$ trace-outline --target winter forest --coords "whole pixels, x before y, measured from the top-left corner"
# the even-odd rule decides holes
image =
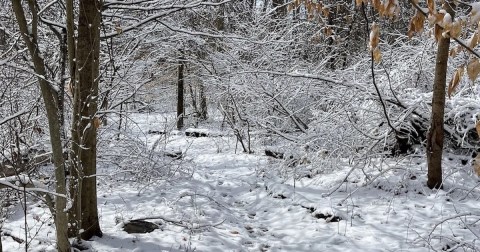
[[[153,251],[344,251],[480,251],[480,132],[480,89],[476,80],[480,73],[480,2],[464,0],[81,0],[0,0],[0,251]]]

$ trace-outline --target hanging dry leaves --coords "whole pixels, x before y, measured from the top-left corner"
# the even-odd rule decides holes
[[[473,167],[474,171],[477,175],[478,176],[480,176],[480,153],[478,154],[477,154],[472,163],[473,163]],[[478,123],[477,124],[478,126]]]
[[[323,6],[322,2],[317,2],[316,7],[316,13],[321,13],[323,8],[325,7]]]
[[[295,7],[295,5],[296,4],[293,3],[289,4],[287,8],[287,12],[291,12]]]
[[[315,6],[310,2],[306,2],[305,6],[307,10],[308,18],[309,20],[313,19],[314,15],[314,12],[313,11]]]
[[[374,9],[378,12],[381,17],[385,16],[385,7],[388,3],[383,4],[382,0],[369,0],[370,3],[373,8]]]
[[[381,61],[382,57],[381,53],[378,47],[374,49],[372,53],[373,54],[373,58],[376,63],[379,63]]]
[[[480,73],[480,63],[478,59],[477,58],[474,58],[468,63],[467,68],[467,74],[469,78],[471,81],[475,81]]]
[[[356,4],[357,6],[361,6],[363,4],[361,3],[368,4],[368,0],[356,0]]]
[[[99,117],[95,117],[93,120],[93,125],[95,129],[96,129],[100,128],[101,124],[101,121]]]
[[[292,0],[288,5],[288,7],[287,11],[290,12],[294,10],[296,10],[301,7],[305,8],[306,13],[308,21],[309,20],[315,20],[319,15],[323,15],[323,16],[328,18],[330,14],[330,12],[329,8],[324,5],[322,1],[314,0]],[[339,5],[337,5],[338,9]]]
[[[379,63],[381,60],[381,53],[378,47],[380,40],[380,32],[378,24],[375,23],[375,21],[372,25],[372,26],[370,34],[369,49],[372,53],[373,60],[377,63]]]
[[[323,7],[322,10],[323,17],[324,16],[328,18],[330,13],[330,9],[328,7]]]
[[[453,58],[455,58],[461,51],[462,53],[463,47],[460,45],[456,47],[451,49],[449,53],[449,56]]]
[[[433,0],[427,0],[427,4],[428,8],[430,14],[435,14],[436,12],[435,1]]]
[[[418,33],[422,31],[424,27],[425,16],[421,13],[418,10],[415,15],[411,20],[409,29],[407,33],[408,37],[410,38],[416,33]]]
[[[442,33],[443,30],[439,25],[435,25],[434,30],[434,36],[437,42],[441,39],[443,38]]]
[[[450,37],[454,38],[458,38],[461,34],[462,30],[462,22],[458,20],[458,21],[453,22],[450,27],[449,33]]]
[[[448,94],[449,98],[450,98],[453,92],[454,92],[458,85],[464,72],[464,67],[462,64],[462,66],[458,68],[455,72],[453,77],[450,82],[448,88]]]
[[[449,56],[453,58],[455,58],[458,54],[456,49],[454,48],[453,50],[452,48],[449,52]]]
[[[479,37],[477,32],[474,32],[471,36],[467,41],[467,45],[472,49],[478,45],[479,41]]]
[[[477,121],[476,126],[477,135],[480,137],[480,121]]]
[[[372,0],[372,4],[371,2],[373,8],[377,10],[381,9],[379,8],[383,8],[383,6],[381,0]]]
[[[369,48],[371,52],[372,51],[378,46],[380,38],[379,39],[379,35],[380,33],[378,24],[377,24],[374,22],[373,22],[370,34]]]
[[[301,2],[301,0],[295,0],[289,4],[288,7],[287,11],[289,12],[293,10],[298,8],[300,6]]]
[[[480,2],[470,3],[471,8],[470,17],[470,24],[473,24],[471,25],[478,23],[480,20]]]
[[[433,14],[429,14],[428,16],[428,20],[430,25],[438,24],[442,23],[445,15],[445,13],[435,13]]]
[[[398,10],[397,2],[394,0],[388,0],[388,1],[384,3],[383,11],[383,15],[390,18],[396,17],[395,16]]]
[[[333,34],[333,30],[329,27],[327,27],[323,29],[325,36],[329,37],[330,36]]]

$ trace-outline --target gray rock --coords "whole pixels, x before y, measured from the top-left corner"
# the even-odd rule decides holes
[[[131,220],[133,221],[126,222],[123,227],[124,231],[130,234],[135,233],[149,233],[155,230],[160,228],[159,225],[158,225],[154,223],[141,220]]]

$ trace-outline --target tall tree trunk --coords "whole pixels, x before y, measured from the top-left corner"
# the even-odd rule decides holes
[[[58,105],[61,134],[62,141],[66,141],[65,128],[65,111],[64,107],[65,99],[65,78],[67,58],[67,38],[66,29],[62,29],[60,45],[60,82],[58,94]]]
[[[99,122],[96,117],[98,98],[99,56],[100,40],[101,6],[101,1],[97,0],[81,0],[79,6],[78,37],[76,51],[76,62],[80,67],[76,69],[76,80],[79,80],[74,85],[74,111],[72,127],[72,145],[74,173],[72,175],[76,178],[77,193],[81,194],[74,195],[76,201],[73,206],[75,209],[71,211],[76,214],[77,221],[79,222],[76,227],[84,231],[80,235],[82,239],[89,239],[95,236],[101,237],[102,233],[99,225],[97,203],[96,177],[97,139],[97,129]]]
[[[74,10],[74,0],[65,0],[66,10],[67,43],[69,71],[70,75],[69,89],[73,97],[73,107],[71,135],[71,148],[68,161],[70,174],[69,189],[70,195],[72,202],[72,206],[69,210],[68,216],[69,222],[68,237],[75,237],[79,235],[78,231],[81,224],[81,211],[80,202],[81,204],[80,196],[81,194],[79,189],[81,188],[79,182],[80,176],[79,163],[80,163],[77,155],[80,151],[79,145],[80,141],[79,135],[77,130],[77,126],[79,121],[79,107],[75,104],[79,104],[79,95],[77,95],[78,85],[77,73],[75,57],[76,53],[74,19],[75,21]]]
[[[185,112],[184,105],[184,62],[183,57],[182,55],[179,61],[178,72],[177,94],[177,129],[180,130],[184,127],[184,116]]]
[[[66,9],[66,19],[67,39],[67,43],[68,59],[69,65],[70,79],[71,85],[73,85],[75,80],[76,67],[75,66],[75,37],[74,22],[75,18],[74,13],[74,0],[67,0],[65,1]]]
[[[58,105],[58,95],[55,90],[46,79],[47,77],[45,63],[38,46],[37,25],[38,25],[37,6],[34,0],[29,0],[28,3],[31,13],[31,26],[29,28],[22,5],[21,0],[12,0],[12,5],[23,40],[27,46],[34,66],[35,73],[36,73],[47,114],[52,152],[53,163],[55,168],[56,188],[56,192],[60,195],[66,195],[66,190],[64,162],[60,129],[60,123]],[[55,211],[54,216],[56,229],[57,247],[58,251],[65,252],[70,251],[70,245],[67,234],[67,215],[65,211],[67,201],[66,197],[56,196],[55,205]]]
[[[208,118],[207,99],[205,93],[205,86],[202,84],[200,84],[199,87],[200,104],[200,108],[199,111],[200,115],[199,116],[200,120],[205,120]]]
[[[447,66],[449,54],[450,38],[446,38],[442,37],[438,42],[433,89],[432,106],[431,125],[427,135],[427,151],[428,175],[427,186],[430,188],[442,188],[442,165],[441,167],[442,160],[444,136],[444,116],[446,80]],[[453,3],[445,3],[445,9],[453,18],[454,16]],[[440,26],[435,28],[440,29]]]

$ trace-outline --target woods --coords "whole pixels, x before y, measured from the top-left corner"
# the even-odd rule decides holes
[[[1,2],[0,19],[0,184],[2,207],[0,214],[0,248],[55,251],[85,250],[107,251],[121,245],[128,252],[136,246],[145,251],[162,251],[169,247],[182,251],[221,249],[274,250],[301,251],[336,242],[314,243],[313,233],[282,244],[280,237],[284,237],[267,206],[283,201],[274,214],[285,214],[295,209],[328,226],[330,222],[342,223],[343,231],[331,229],[343,241],[368,238],[354,228],[375,228],[378,223],[390,225],[371,232],[380,235],[415,213],[413,209],[430,209],[442,219],[418,217],[419,227],[408,224],[405,236],[391,237],[393,246],[448,251],[477,251],[475,226],[480,217],[473,206],[478,198],[478,152],[480,131],[477,78],[480,72],[479,36],[480,3],[456,1],[382,0],[333,1],[293,0],[259,0],[131,1],[87,0],[77,1],[10,0]],[[118,232],[165,234],[153,240],[119,244]],[[379,210],[367,206],[385,201],[387,220],[372,218]],[[459,223],[452,233],[461,232],[463,237],[441,233],[441,226]],[[224,235],[239,237],[239,245],[228,244],[216,238]],[[395,217],[394,202],[401,197],[402,213]],[[453,202],[448,211],[436,208],[443,201]],[[20,220],[12,217],[23,211],[22,228],[13,228]],[[294,226],[296,219],[289,214],[282,217]],[[313,240],[310,248],[304,248],[302,239]],[[43,230],[57,234],[45,237]]]

